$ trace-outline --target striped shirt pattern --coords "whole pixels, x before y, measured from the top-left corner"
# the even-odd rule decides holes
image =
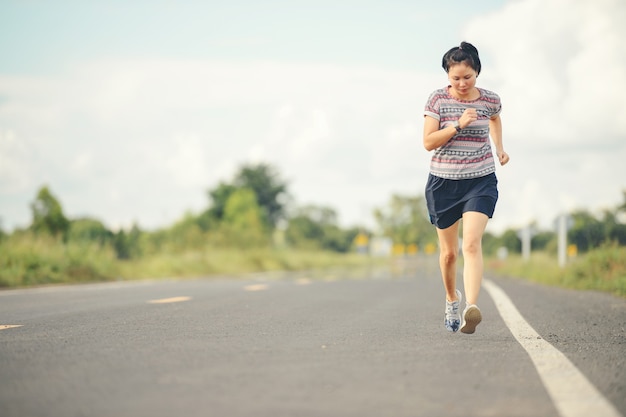
[[[455,135],[445,144],[435,150],[431,160],[430,173],[436,176],[453,180],[476,178],[495,172],[495,165],[489,137],[489,119],[501,112],[501,103],[498,94],[479,88],[480,97],[472,101],[465,101],[457,99],[450,95],[447,87],[434,91],[429,97],[425,107],[424,115],[432,117],[438,120],[440,129],[444,129],[460,118],[466,108],[474,107],[477,111],[478,119]]]

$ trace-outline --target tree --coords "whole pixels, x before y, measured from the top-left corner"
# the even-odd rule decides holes
[[[425,246],[428,243],[436,242],[437,238],[435,229],[431,224],[429,220],[425,201],[422,196],[412,196],[392,195],[391,199],[387,207],[383,209],[375,209],[374,216],[383,235],[392,239],[394,243],[409,244],[416,244],[421,247]]]
[[[626,245],[626,225],[623,221],[623,215],[626,215],[626,189],[623,192],[623,203],[616,207],[614,211],[606,211],[604,217],[605,231],[608,241],[615,242],[620,245]]]
[[[203,224],[207,227],[214,221],[218,222],[222,220],[227,202],[229,198],[237,189],[233,184],[220,183],[214,190],[209,190],[209,197],[211,201],[211,205],[207,212],[209,216],[206,216]]]
[[[626,224],[621,224],[618,219],[620,207],[613,211],[605,210],[602,222],[603,226],[603,232],[605,237],[605,241],[610,242],[616,243],[619,245],[626,245]]]
[[[487,231],[485,231],[483,235],[482,243],[483,253],[487,255],[494,255],[501,246],[500,239],[493,234]]]
[[[104,245],[112,241],[113,237],[113,233],[105,227],[103,223],[98,220],[90,218],[83,218],[70,221],[70,224],[68,234],[68,239],[71,241],[84,242],[96,242],[102,245]]]
[[[502,234],[503,235],[499,238],[500,242],[500,246],[506,247],[508,251],[514,253],[521,253],[522,248],[522,244],[520,239],[518,235],[518,230],[508,229]]]
[[[235,186],[251,189],[254,193],[258,204],[266,213],[270,225],[273,229],[279,220],[284,216],[284,207],[283,200],[286,195],[287,187],[280,177],[276,170],[268,164],[244,165],[235,179]]]
[[[125,260],[139,257],[141,254],[141,249],[139,244],[141,235],[142,233],[137,224],[134,224],[130,231],[127,233],[122,229],[113,236],[113,246],[118,259]]]
[[[322,241],[322,246],[324,249],[342,253],[348,252],[352,247],[355,238],[360,231],[359,228],[342,229],[336,225],[329,225],[324,230],[324,237]]]
[[[31,227],[35,233],[47,233],[52,235],[65,237],[69,227],[69,222],[63,213],[61,205],[57,199],[51,193],[47,186],[43,186],[39,191],[34,202],[31,205],[33,220]]]
[[[557,242],[556,244],[557,237],[556,233],[552,231],[540,231],[532,237],[531,246],[532,250],[542,251],[543,250],[550,250],[557,247]]]
[[[302,213],[289,219],[287,223],[287,227],[285,231],[285,240],[289,245],[302,248],[312,248],[317,249],[321,248],[324,231],[322,225],[316,222],[311,218]]]
[[[246,188],[242,188],[235,191],[227,200],[224,210],[224,216],[221,224],[221,228],[225,236],[226,243],[234,245],[238,247],[256,247],[265,245],[269,243],[268,236],[265,225],[264,214],[257,203],[254,192]]]
[[[323,249],[338,252],[346,252],[350,250],[354,237],[358,234],[359,230],[355,228],[347,230],[342,230],[337,223],[337,214],[332,208],[310,205],[297,209],[295,212],[288,220],[285,235],[285,239],[289,245],[301,248],[316,249]]]
[[[265,163],[256,165],[245,165],[240,168],[232,183],[221,182],[217,188],[208,191],[211,204],[206,216],[200,216],[201,225],[207,227],[220,221],[224,218],[227,201],[237,190],[244,189],[251,190],[260,209],[264,212],[263,219],[270,228],[274,228],[279,220],[283,218],[285,209],[284,204],[287,194],[286,184],[281,180],[275,169]]]
[[[603,223],[588,212],[580,210],[574,212],[570,215],[574,223],[568,233],[568,241],[576,245],[580,251],[584,252],[590,249],[599,247],[602,243],[606,241],[605,228]]]
[[[201,226],[198,221],[199,217],[195,216],[191,212],[187,212],[185,215],[166,231],[167,237],[169,242],[168,246],[172,249],[179,250],[189,248],[202,248],[207,242],[207,233]]]

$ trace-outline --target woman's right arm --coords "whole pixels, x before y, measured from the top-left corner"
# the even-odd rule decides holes
[[[424,147],[429,151],[436,149],[444,145],[453,137],[458,133],[455,127],[451,125],[443,129],[439,129],[439,121],[431,116],[425,116],[424,125],[424,138],[423,136]],[[458,121],[461,129],[465,128],[470,124],[477,120],[477,111],[473,108],[466,108]]]
[[[424,116],[424,127],[423,142],[426,150],[431,151],[442,146],[457,134],[456,128],[452,126],[449,126],[443,129],[439,129],[439,121],[431,116]]]

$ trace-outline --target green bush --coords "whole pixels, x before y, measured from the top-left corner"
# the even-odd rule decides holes
[[[101,281],[113,278],[113,264],[115,256],[110,248],[92,243],[79,244],[75,243],[64,243],[61,238],[44,235],[35,236],[29,233],[12,235],[0,242],[0,287],[16,287],[59,283]]]
[[[519,256],[511,256],[503,261],[490,258],[486,263],[487,269],[501,276],[509,276],[527,279],[544,284],[577,289],[594,290],[609,292],[626,298],[626,246],[609,245],[595,249],[568,261],[565,267],[559,268],[556,255],[546,252],[533,252],[530,259],[526,261]]]
[[[564,278],[567,284],[577,288],[588,289],[594,289],[613,292],[619,295],[626,296],[626,247],[620,247],[613,245],[594,250],[589,252],[578,261],[573,263],[567,268]]]
[[[133,258],[119,259],[118,254],[111,244],[103,245],[93,242],[64,242],[62,238],[56,238],[49,235],[36,235],[28,233],[15,233],[0,241],[0,287],[21,287],[62,283],[77,283],[107,281],[119,279],[134,279],[222,275],[231,276],[246,273],[265,271],[290,271],[326,268],[361,266],[369,264],[369,258],[355,254],[342,254],[325,251],[278,249],[267,247],[243,249],[206,244],[201,248],[171,251],[163,250]]]

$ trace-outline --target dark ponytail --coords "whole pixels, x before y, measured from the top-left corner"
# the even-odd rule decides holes
[[[478,73],[479,75],[481,70],[481,63],[477,49],[471,44],[467,42],[461,42],[460,47],[454,47],[444,54],[442,61],[442,66],[446,73],[449,71],[450,66],[464,62]]]

